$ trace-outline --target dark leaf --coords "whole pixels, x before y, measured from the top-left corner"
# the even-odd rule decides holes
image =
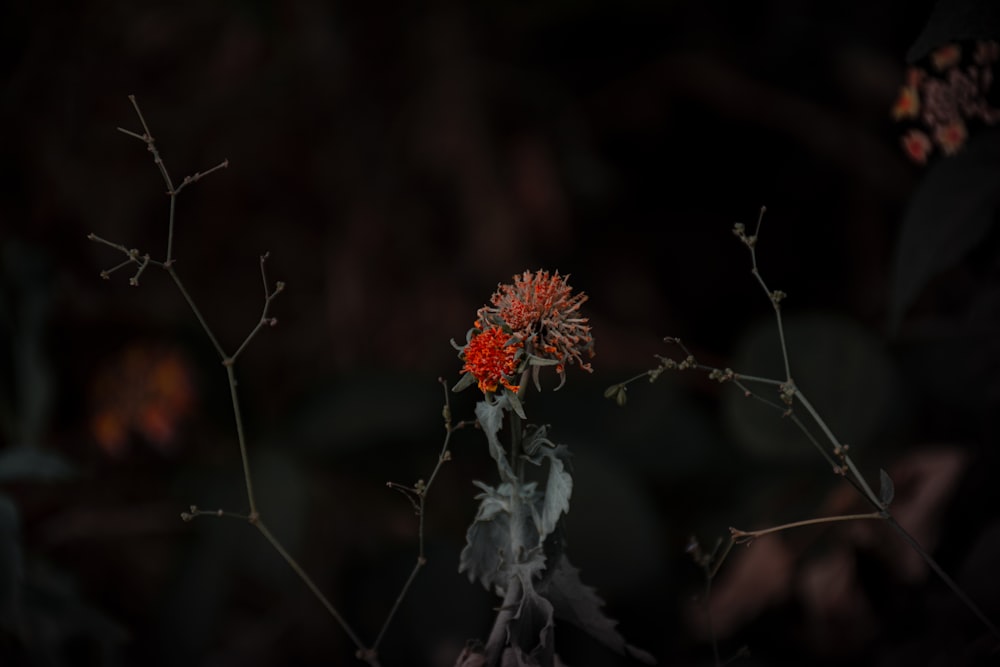
[[[889,326],[892,331],[897,330],[905,313],[932,277],[956,264],[980,241],[984,238],[994,222],[1000,197],[1000,132],[995,130],[983,133],[969,142],[959,154],[939,161],[927,174],[912,199],[904,218],[896,247],[889,304]]]
[[[894,485],[892,480],[888,474],[884,469],[880,469],[880,481],[879,498],[883,506],[884,507],[888,507],[891,503],[894,497]]]
[[[13,502],[6,497],[0,495],[0,627],[11,628],[17,616],[20,598],[23,573],[23,564],[20,540],[19,512]]]
[[[818,312],[785,317],[784,328],[792,374],[797,384],[841,442],[858,448],[867,445],[885,428],[900,398],[898,379],[893,362],[880,339],[854,321],[840,315]],[[723,393],[723,406],[728,428],[740,444],[758,457],[813,460],[818,453],[792,421],[782,417],[782,412],[745,396],[743,392],[732,389]],[[773,319],[766,319],[745,334],[738,346],[733,365],[739,372],[757,376],[782,379],[784,371],[778,334]],[[765,399],[779,401],[777,393],[755,386],[754,390]],[[804,409],[796,404],[795,409],[804,420],[809,421]]]
[[[505,394],[493,399],[487,399],[476,404],[475,413],[478,421],[488,440],[490,455],[496,460],[502,482],[515,482],[515,476],[504,450],[497,435],[503,425],[504,411],[511,406]]]
[[[481,501],[475,520],[467,531],[467,542],[460,555],[459,572],[467,573],[470,581],[478,580],[488,591],[505,591],[510,577],[516,574],[529,579],[544,567],[544,557],[539,550],[530,552],[525,561],[518,563],[511,549],[512,501],[513,485],[505,483],[495,489],[480,482],[474,482],[484,492],[475,497]],[[527,483],[521,489],[521,507],[527,508],[541,503],[536,483]],[[522,516],[518,520],[524,527],[523,542],[529,546],[539,543],[535,528],[524,519],[525,513],[522,508]]]
[[[603,602],[593,589],[583,584],[579,577],[579,571],[569,563],[564,555],[555,565],[551,575],[539,587],[539,592],[551,602],[556,617],[575,625],[618,654],[629,656],[645,664],[656,664],[655,658],[650,654],[627,643],[616,628],[617,622],[605,616],[602,610]]]
[[[508,623],[508,640],[510,647],[504,652],[502,665],[510,665],[518,667],[551,666],[554,654],[553,630],[554,632],[553,607],[549,601],[534,591],[529,580],[522,579],[525,584],[525,592],[520,603],[518,611]]]
[[[477,580],[488,590],[506,590],[509,575],[505,566],[514,560],[510,551],[510,512],[509,508],[511,485],[505,484],[498,489],[494,489],[480,482],[473,482],[485,491],[478,495],[480,505],[476,518],[467,531],[467,543],[460,555],[459,573],[468,573],[470,582]]]
[[[21,445],[0,452],[0,482],[17,481],[46,481],[64,479],[72,477],[77,473],[70,464],[57,454],[32,446]]]
[[[549,472],[537,527],[539,534],[539,540],[544,540],[555,528],[560,517],[569,511],[569,503],[573,488],[573,481],[572,477],[565,467],[564,460],[568,458],[569,450],[564,444],[554,448],[543,447],[538,451],[538,456],[549,460]]]
[[[951,43],[966,40],[995,40],[1000,30],[1000,5],[994,0],[938,0],[922,32],[907,53],[907,60],[912,63],[927,55],[933,50]]]

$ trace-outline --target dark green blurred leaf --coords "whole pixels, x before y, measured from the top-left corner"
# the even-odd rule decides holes
[[[31,664],[61,666],[79,666],[81,655],[88,655],[88,665],[113,665],[118,663],[117,653],[128,637],[125,630],[103,612],[85,601],[72,578],[66,574],[33,562],[26,573],[23,589],[22,613],[19,626],[27,654],[31,656]]]
[[[784,325],[792,375],[796,383],[843,444],[862,445],[870,442],[888,423],[888,418],[899,399],[896,372],[881,341],[853,321],[833,314],[818,313],[785,318]],[[803,433],[779,410],[747,397],[734,388],[723,394],[723,407],[729,431],[745,447],[760,457],[807,458],[818,456]],[[778,336],[774,319],[768,318],[748,332],[739,345],[731,366],[738,372],[781,380],[784,373]],[[776,389],[768,385],[751,384],[751,388],[760,396],[782,406]],[[796,413],[807,426],[812,426],[810,416],[797,405]],[[827,449],[831,443],[820,442]]]
[[[0,286],[9,285],[7,294],[0,294],[0,312],[10,347],[11,377],[5,384],[0,384],[0,392],[9,393],[3,406],[8,436],[16,441],[37,444],[43,438],[52,402],[52,375],[44,346],[47,325],[52,299],[50,261],[42,251],[16,240],[5,243],[0,252],[2,271]]]
[[[895,251],[891,291],[889,298],[889,325],[892,332],[898,328],[906,311],[933,277],[958,263],[987,233],[995,222],[1000,198],[1000,131],[988,131],[971,140],[958,155],[943,159],[930,169],[911,200],[903,221]]]
[[[10,630],[17,619],[21,601],[21,586],[23,575],[23,563],[21,550],[19,516],[17,508],[9,498],[0,495],[0,625]]]
[[[907,60],[912,63],[927,55],[933,50],[951,43],[964,40],[995,40],[1000,32],[1000,4],[993,0],[938,0],[922,32],[907,53]]]
[[[562,556],[554,566],[551,576],[546,578],[539,588],[541,593],[551,602],[556,617],[577,626],[595,639],[620,655],[627,655],[646,664],[655,664],[656,660],[650,654],[627,643],[616,627],[618,622],[606,617],[602,610],[604,603],[592,587],[584,585],[579,576],[579,571],[571,565],[566,557]]]
[[[46,481],[70,478],[77,474],[75,468],[59,455],[33,446],[22,445],[0,451],[0,482],[19,481]]]

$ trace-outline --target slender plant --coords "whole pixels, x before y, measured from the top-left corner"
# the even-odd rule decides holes
[[[754,232],[749,235],[743,223],[735,223],[733,233],[749,251],[751,259],[751,272],[773,308],[785,376],[779,379],[744,374],[729,368],[720,368],[700,363],[679,338],[667,337],[664,342],[675,345],[682,351],[679,360],[668,356],[656,355],[660,362],[656,367],[606,389],[605,396],[624,406],[627,401],[627,389],[630,384],[644,378],[653,383],[663,372],[693,370],[705,373],[711,380],[734,385],[748,398],[755,399],[793,422],[828,464],[834,474],[846,480],[872,508],[871,512],[812,518],[757,530],[743,530],[731,526],[727,540],[719,542],[711,552],[705,552],[693,538],[688,550],[705,572],[706,582],[705,597],[711,595],[711,584],[734,544],[748,544],[763,536],[805,526],[846,521],[877,520],[885,522],[916,552],[955,595],[995,638],[1000,639],[1000,631],[969,596],[903,526],[899,524],[890,509],[894,494],[893,482],[884,470],[879,470],[879,492],[875,492],[849,454],[849,446],[838,439],[821,415],[793,380],[782,318],[781,302],[787,295],[784,291],[770,289],[764,280],[759,269],[756,250],[762,221],[767,208],[761,207]],[[716,664],[722,664],[709,622],[709,632]],[[753,386],[765,387],[776,393],[770,396],[754,391]]]
[[[628,644],[602,611],[603,601],[580,580],[579,573],[568,561],[563,536],[563,519],[568,512],[574,483],[570,468],[570,448],[551,440],[548,426],[527,422],[526,408],[529,386],[541,391],[541,370],[550,367],[559,377],[558,389],[566,382],[568,365],[591,371],[584,357],[593,356],[593,340],[588,322],[578,311],[588,297],[571,289],[567,277],[546,271],[526,272],[498,288],[489,305],[481,307],[462,347],[453,342],[463,362],[463,377],[454,388],[457,392],[474,385],[484,394],[474,411],[486,438],[489,452],[496,464],[499,482],[495,487],[477,480],[479,507],[460,558],[459,570],[503,599],[486,643],[472,642],[458,658],[456,667],[508,666],[549,667],[559,664],[555,649],[555,619],[571,622],[617,653],[654,665],[653,656]],[[510,441],[506,448],[501,442],[500,433],[505,428]]]
[[[142,133],[118,127],[119,132],[145,143],[164,182],[169,201],[165,258],[159,261],[149,254],[103,238],[92,233],[87,236],[90,240],[114,249],[125,256],[122,262],[100,273],[102,278],[109,279],[113,273],[128,266],[137,267],[128,284],[138,287],[141,274],[150,266],[166,271],[195,316],[219,357],[227,375],[245,486],[247,511],[204,510],[194,505],[180,515],[185,522],[202,516],[235,519],[249,523],[284,560],[356,647],[355,657],[373,667],[379,666],[379,649],[390,625],[417,575],[426,564],[424,536],[426,502],[429,491],[442,465],[451,458],[449,447],[453,433],[466,426],[466,422],[452,422],[448,386],[439,378],[445,394],[443,412],[445,435],[436,463],[430,475],[410,486],[389,482],[388,486],[402,492],[410,499],[418,519],[418,552],[415,564],[390,608],[374,642],[366,644],[305,570],[268,528],[254,491],[247,441],[241,410],[235,370],[237,360],[263,328],[277,325],[277,319],[270,315],[272,303],[285,288],[285,283],[278,281],[272,286],[265,271],[268,252],[260,256],[260,269],[263,286],[263,308],[259,320],[242,342],[231,353],[222,345],[182,281],[175,267],[174,243],[176,202],[179,195],[185,187],[229,165],[227,159],[211,168],[186,177],[176,186],[166,166],[134,95],[129,97],[142,128]]]

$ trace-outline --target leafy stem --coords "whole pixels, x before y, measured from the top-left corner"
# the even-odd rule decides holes
[[[515,475],[510,500],[510,523],[509,528],[510,552],[516,560],[521,558],[525,551],[524,533],[526,517],[521,491],[524,470],[522,452],[523,425],[521,416],[513,409],[508,412],[510,431],[510,460],[513,464]],[[499,664],[507,640],[508,624],[514,615],[524,592],[520,577],[512,576],[508,579],[506,592],[485,647],[486,667],[493,667]],[[518,393],[518,400],[524,395],[528,387],[526,369]]]

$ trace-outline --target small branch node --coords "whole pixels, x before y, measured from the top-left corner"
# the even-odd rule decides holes
[[[150,257],[147,253],[143,258],[143,259],[134,275],[129,280],[129,285],[136,287],[139,285],[139,278],[150,262]],[[135,250],[129,253],[132,258],[132,252],[139,252]],[[137,261],[133,256],[132,261]]]

